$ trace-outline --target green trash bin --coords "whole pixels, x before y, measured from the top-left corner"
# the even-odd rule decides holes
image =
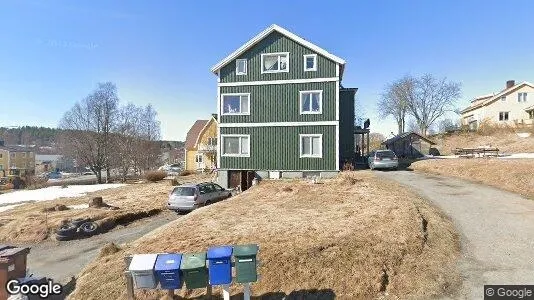
[[[183,254],[180,268],[182,271],[183,276],[183,280],[186,285],[186,289],[206,288],[208,284],[208,272],[206,262],[206,252],[199,253]]]
[[[235,259],[236,281],[238,283],[251,283],[257,281],[257,261],[258,245],[254,244],[247,245],[240,245],[234,246],[233,253]]]

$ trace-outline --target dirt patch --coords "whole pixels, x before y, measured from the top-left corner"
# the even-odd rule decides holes
[[[116,253],[120,251],[120,249],[118,246],[113,243],[107,243],[100,251],[99,256],[100,258]]]
[[[60,211],[64,211],[70,209],[65,205],[61,204],[57,204],[50,207],[46,207],[42,209],[42,212],[47,212]]]
[[[534,199],[534,176],[532,176],[534,168],[534,159],[509,159],[486,158],[482,159],[436,159],[419,161],[412,163],[411,167],[413,170],[428,173],[455,177],[492,186],[512,192]]]
[[[109,230],[117,225],[124,224],[143,218],[155,215],[165,209],[168,195],[173,188],[164,182],[157,183],[147,183],[133,184],[122,187],[94,192],[82,197],[60,199],[49,201],[30,203],[19,206],[7,211],[0,213],[0,242],[17,243],[35,243],[54,236],[54,231],[62,224],[70,220],[82,218],[89,218],[97,222],[103,230]],[[71,205],[94,203],[94,198],[102,198],[102,205],[81,209],[56,210],[55,207],[67,207]],[[198,174],[177,179],[183,183],[209,181],[214,177]]]
[[[307,181],[265,181],[235,197],[197,210],[124,247],[119,251],[96,260],[86,267],[79,277],[76,289],[69,299],[126,299],[123,274],[124,256],[136,253],[186,252],[205,251],[209,246],[257,243],[260,247],[260,281],[252,286],[253,295],[265,299],[281,299],[286,295],[318,299],[369,299],[378,297],[393,298],[427,299],[436,295],[451,294],[460,283],[455,266],[459,251],[458,237],[450,221],[436,209],[398,184],[377,178],[367,171],[345,173],[333,180],[324,180],[322,184],[311,184]],[[161,291],[136,291],[136,299],[160,299],[165,293]],[[195,290],[190,293],[177,291],[180,297],[194,299],[202,295],[205,290]],[[234,284],[231,289],[232,295],[242,295],[242,287]]]

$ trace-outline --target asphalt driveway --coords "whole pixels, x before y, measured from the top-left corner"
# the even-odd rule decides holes
[[[461,235],[462,253],[459,268],[462,274],[464,281],[459,297],[463,299],[484,299],[484,294],[483,286],[489,284],[534,284],[534,201],[527,199],[515,194],[490,187],[457,179],[440,176],[428,175],[407,171],[386,172],[376,171],[377,176],[396,181],[411,188],[420,195],[429,200],[451,217]]]

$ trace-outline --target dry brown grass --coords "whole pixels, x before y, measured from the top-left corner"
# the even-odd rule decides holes
[[[484,127],[487,128],[478,132],[460,132],[448,134],[441,134],[430,138],[438,144],[436,146],[442,155],[448,155],[452,154],[452,149],[457,148],[466,148],[484,146],[489,146],[496,147],[502,152],[511,153],[534,152],[534,129],[515,130],[508,127],[504,128],[490,127]],[[527,138],[521,138],[515,133],[516,131],[521,132],[532,132],[531,136]]]
[[[165,208],[165,204],[172,187],[169,183],[159,182],[161,183],[151,183],[133,184],[126,186],[89,193],[85,196],[76,198],[69,198],[33,203],[28,203],[0,213],[0,242],[17,243],[33,243],[41,241],[53,236],[53,232],[61,224],[66,221],[78,218],[91,218],[99,223],[105,229],[112,229],[115,225],[126,223],[158,213]],[[104,208],[93,208],[60,210],[56,209],[67,205],[88,204],[93,197],[102,197],[105,203],[119,208],[115,210]],[[208,181],[212,178],[205,175],[198,175],[177,178],[182,183]]]
[[[420,171],[440,175],[452,176],[492,186],[523,195],[527,197],[534,198],[534,159],[515,159],[475,158],[469,159],[461,158],[459,159],[436,159],[419,161],[412,163],[410,167],[416,171]]]
[[[167,178],[167,173],[164,171],[149,171],[144,174],[145,179],[146,179],[151,182],[157,182],[163,180],[166,176]]]
[[[123,256],[136,253],[183,252],[203,251],[213,245],[256,243],[260,245],[260,281],[252,286],[254,296],[263,297],[277,293],[288,295],[297,291],[321,290],[340,299],[370,299],[375,297],[428,299],[434,295],[447,294],[457,286],[456,260],[459,252],[458,238],[451,222],[426,202],[395,183],[382,181],[367,171],[343,173],[340,177],[317,184],[297,180],[285,181],[265,181],[233,198],[195,211],[122,248],[119,252],[97,259],[85,268],[78,279],[77,286],[70,299],[125,299],[124,267]],[[159,299],[164,295],[162,291],[136,291],[136,299]],[[186,294],[183,289],[178,295],[189,299],[201,296],[205,290],[197,290]],[[231,291],[234,296],[242,292],[240,285],[233,285]],[[386,273],[389,284],[381,284]],[[428,223],[427,229],[423,229],[423,217]]]

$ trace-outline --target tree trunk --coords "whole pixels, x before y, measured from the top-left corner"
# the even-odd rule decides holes
[[[97,177],[97,183],[100,184],[102,183],[102,172],[99,168],[99,170],[97,170],[97,175],[96,173]]]
[[[108,168],[106,168],[106,177],[107,175],[106,180],[107,181],[105,182],[110,183],[111,177],[110,173],[110,169]]]

